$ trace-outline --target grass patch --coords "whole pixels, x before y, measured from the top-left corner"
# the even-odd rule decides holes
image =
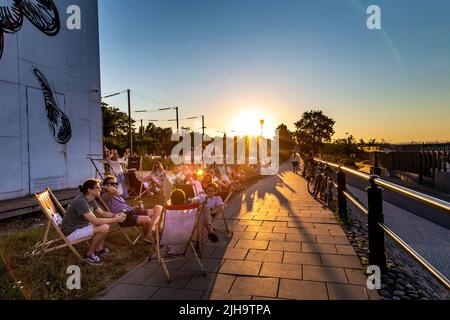
[[[99,293],[147,258],[149,254],[149,245],[140,240],[134,247],[130,245],[122,233],[114,233],[108,236],[105,245],[113,251],[113,256],[104,260],[104,265],[100,267],[90,266],[76,258],[74,254],[67,248],[48,253],[42,257],[25,257],[25,253],[31,249],[35,243],[42,240],[45,229],[44,227],[5,235],[0,238],[0,250],[8,262],[9,270],[3,264],[0,267],[14,274],[15,281],[20,281],[23,298],[28,299],[58,300],[79,299],[88,299],[93,298]],[[0,299],[17,299],[21,298],[13,287],[15,283],[6,272],[0,272]],[[68,290],[66,286],[68,275],[65,270],[71,265],[78,265],[81,270],[81,290]],[[87,249],[87,244],[80,244],[75,247],[83,255]]]

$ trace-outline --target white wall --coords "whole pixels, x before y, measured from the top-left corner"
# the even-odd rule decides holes
[[[76,187],[87,178],[95,174],[87,157],[102,157],[102,127],[100,99],[100,73],[97,0],[54,0],[59,15],[61,28],[58,34],[52,37],[41,32],[25,16],[22,28],[14,34],[5,33],[5,40],[3,56],[0,60],[0,150],[2,155],[0,165],[0,200],[18,197],[40,191],[47,186],[56,189]],[[40,83],[32,72],[34,68],[39,69],[49,82],[58,106],[70,120],[72,136],[67,144],[59,144],[52,135],[47,122],[47,113]],[[77,4],[81,9],[81,30],[68,30],[66,24],[68,6]]]

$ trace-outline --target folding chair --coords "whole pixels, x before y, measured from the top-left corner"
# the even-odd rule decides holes
[[[139,231],[137,227],[123,227],[118,224],[114,224],[118,227],[117,230],[112,230],[112,232],[116,232],[118,231],[122,232],[125,237],[127,240],[131,245],[135,245],[140,238],[141,237],[141,233]],[[112,212],[111,210],[101,197],[97,198],[97,201],[104,210],[108,212]],[[134,230],[137,234],[136,238],[133,240],[130,238],[126,231],[127,228],[133,228]]]
[[[159,221],[156,233],[156,241],[151,250],[149,262],[156,251],[158,263],[162,268],[169,282],[171,281],[169,272],[166,263],[167,262],[186,258],[186,253],[189,247],[192,249],[195,258],[203,275],[206,276],[203,265],[194,244],[192,240],[196,233],[198,243],[200,243],[201,233],[201,211],[199,205],[189,205],[185,206],[165,206]],[[162,253],[161,246],[170,246],[176,248],[173,253]]]
[[[142,198],[147,192],[153,190],[153,186],[150,182],[147,186],[146,183],[148,182],[144,182],[142,177],[138,174],[138,171],[133,168],[134,169],[128,170],[128,171],[126,176],[129,183],[129,186],[131,190],[129,190],[129,195],[134,194],[135,194],[135,196],[134,200],[138,200]]]
[[[62,231],[60,227],[62,223],[62,218],[65,213],[64,209],[49,188],[46,188],[45,192],[34,194],[42,210],[49,221],[44,235],[43,241],[36,244],[31,254],[32,255],[43,255],[46,253],[61,249],[68,246],[78,259],[83,260],[82,256],[79,253],[74,247],[74,245],[84,242],[88,242],[92,237],[84,238],[73,242],[69,241]],[[52,240],[49,239],[49,234],[51,226],[56,230],[58,237]]]

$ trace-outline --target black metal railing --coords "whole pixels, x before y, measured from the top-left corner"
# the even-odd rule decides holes
[[[368,217],[369,259],[369,264],[379,266],[382,271],[386,271],[385,234],[418,262],[448,289],[450,289],[450,281],[440,272],[403,240],[397,235],[384,223],[383,205],[383,191],[382,187],[412,199],[441,210],[450,216],[450,203],[381,179],[379,176],[367,174],[350,168],[318,159],[313,159],[317,162],[332,168],[337,169],[337,183],[333,183],[337,190],[338,198],[338,214],[342,220],[346,220],[348,213],[348,200],[352,203],[364,214]],[[368,207],[348,191],[346,185],[346,174],[352,175],[369,182],[368,188],[366,189],[368,197]]]

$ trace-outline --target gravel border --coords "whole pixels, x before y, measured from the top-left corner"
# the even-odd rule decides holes
[[[450,300],[450,292],[421,265],[389,238],[385,236],[385,243],[388,269],[386,273],[382,275],[381,284],[381,290],[377,290],[381,299],[386,300]],[[368,265],[368,234],[367,217],[359,213],[358,209],[349,203],[348,225],[343,224],[341,225],[362,263],[366,268]]]

